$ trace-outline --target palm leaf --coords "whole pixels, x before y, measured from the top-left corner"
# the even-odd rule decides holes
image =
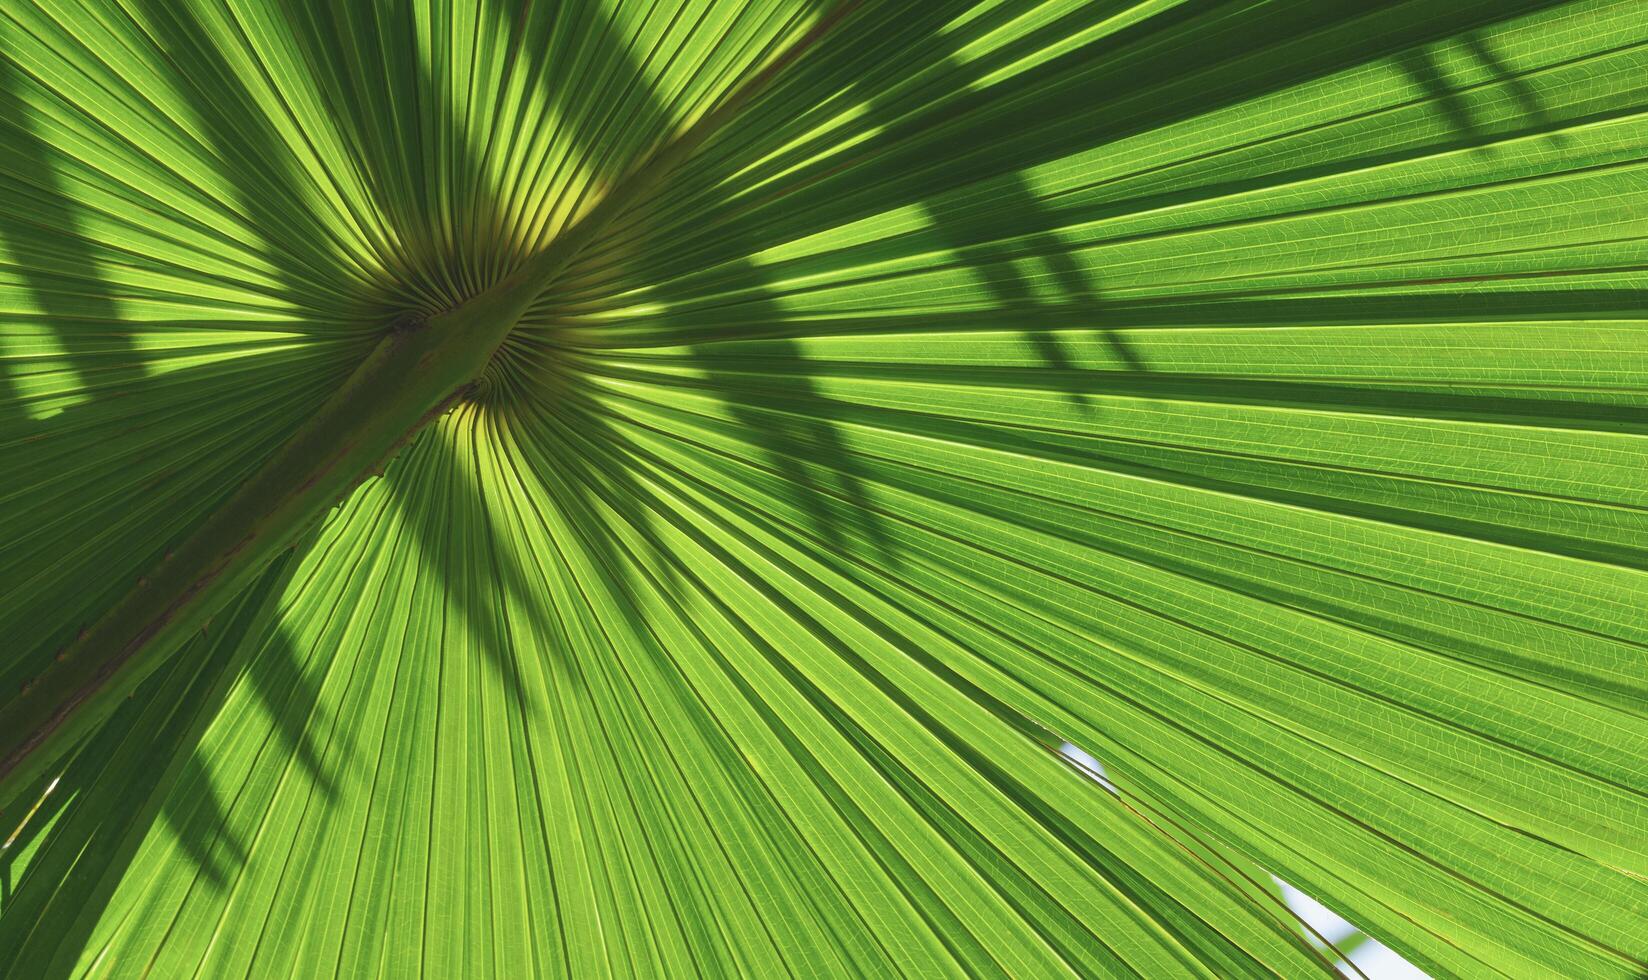
[[[0,636],[0,799],[0,973],[7,975],[1293,975],[1332,970],[1268,884],[1279,875],[1436,976],[1633,976],[1648,968],[1645,450],[1648,22],[1634,2],[811,2],[15,0],[0,12]],[[1069,743],[1103,761],[1103,786],[1058,751]]]

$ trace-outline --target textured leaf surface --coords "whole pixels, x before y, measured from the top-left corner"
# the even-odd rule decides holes
[[[967,2],[819,4],[16,0],[0,8],[0,629],[0,689],[11,695],[244,480],[360,362],[394,316],[448,310],[541,253],[605,199],[623,208],[544,290],[470,401],[438,421],[229,604],[28,799],[3,813],[0,972],[9,975],[1297,975],[1326,970],[1266,883],[1266,871],[1299,886],[1436,976],[1633,976],[1648,968],[1647,478],[1648,22],[1639,3]],[[682,138],[698,140],[660,183],[633,176]],[[1112,794],[1057,754],[1068,741],[1103,761]]]

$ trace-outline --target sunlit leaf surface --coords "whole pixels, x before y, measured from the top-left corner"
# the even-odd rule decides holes
[[[192,976],[1296,976],[1332,970],[1270,886],[1276,874],[1436,976],[1629,977],[1648,969],[1648,425],[1648,16],[1641,2],[929,0],[838,5],[806,0],[2,0],[0,21],[0,696],[11,698],[233,492],[350,374],[398,316],[451,310],[538,255],[607,200],[621,208],[544,288],[472,393],[333,509],[0,819],[0,976]],[[1067,742],[1103,761],[1111,793],[1058,752]],[[634,176],[683,138],[697,141],[654,182]]]

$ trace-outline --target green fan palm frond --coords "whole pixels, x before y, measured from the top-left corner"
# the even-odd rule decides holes
[[[1436,977],[1640,977],[1648,963],[1648,18],[1638,0],[1333,2],[1326,0],[647,0],[2,0],[0,41],[0,976],[1292,976],[1333,973],[1338,954],[1301,930],[1270,877],[1296,885]]]

